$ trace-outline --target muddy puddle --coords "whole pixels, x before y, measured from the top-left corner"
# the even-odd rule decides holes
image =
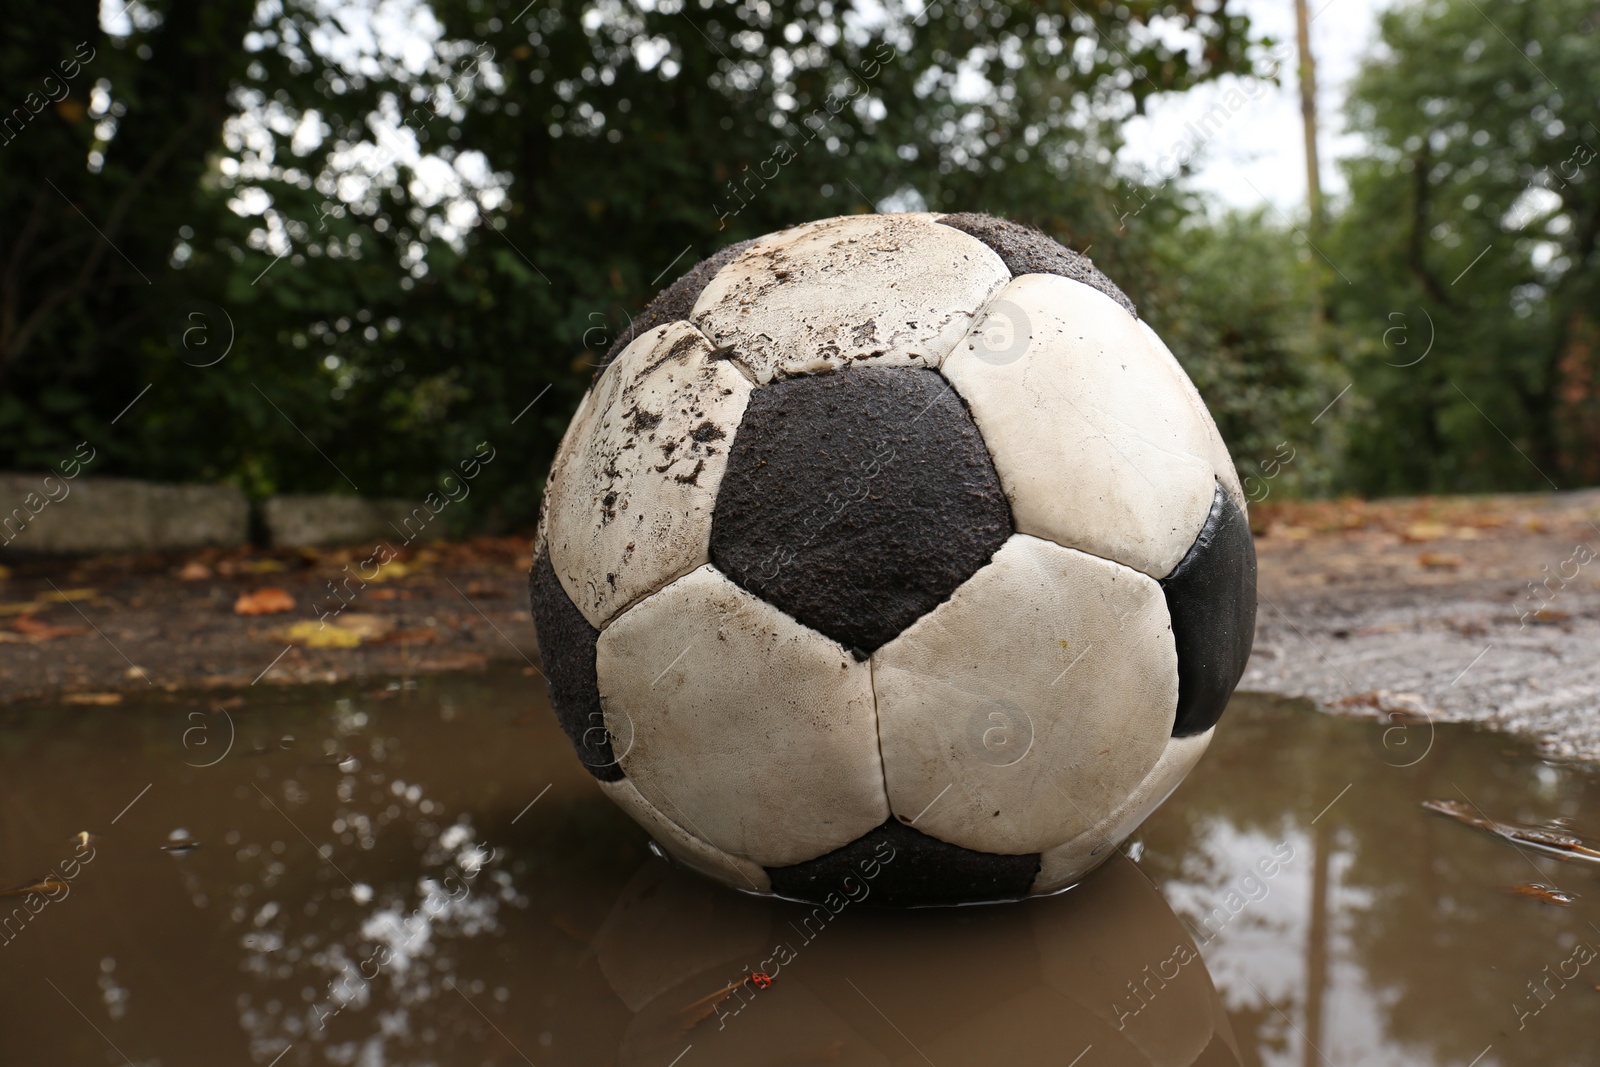
[[[511,670],[415,682],[163,696],[113,709],[22,707],[0,709],[0,888],[26,891],[0,901],[0,1064],[190,1065],[868,1065],[1325,1064],[1556,1065],[1600,1063],[1600,865],[1551,858],[1421,805],[1442,800],[1484,819],[1600,837],[1600,779],[1586,768],[1545,763],[1516,741],[1464,727],[1337,720],[1273,697],[1238,696],[1200,768],[1105,868],[1065,895],[1020,904],[896,914],[853,903],[834,913],[740,896],[668,867],[581,771],[531,678]]]

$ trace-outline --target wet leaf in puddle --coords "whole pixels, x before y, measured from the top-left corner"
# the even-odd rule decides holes
[[[688,1005],[677,1013],[683,1018],[678,1036],[686,1036],[698,1025],[713,1014],[719,1006],[741,989],[754,983],[759,989],[772,985],[771,979],[761,972],[746,975],[735,981]],[[764,986],[759,980],[753,981],[758,973],[765,981]]]
[[[1577,898],[1576,894],[1571,894],[1540,883],[1528,883],[1509,887],[1507,890],[1510,894],[1529,898],[1543,903],[1565,907],[1571,906]]]
[[[0,891],[0,897],[10,897],[23,896],[31,894],[47,894],[59,891],[67,887],[67,883],[58,877],[50,876],[26,885]]]
[[[179,828],[172,831],[169,835],[167,844],[160,846],[161,850],[177,856],[184,855],[200,847],[200,843],[191,837],[186,829]]]
[[[1472,805],[1454,800],[1428,800],[1421,803],[1425,809],[1454,819],[1540,853],[1560,859],[1573,859],[1593,863],[1600,863],[1600,848],[1583,839],[1560,830],[1500,822],[1488,818],[1478,813]]]

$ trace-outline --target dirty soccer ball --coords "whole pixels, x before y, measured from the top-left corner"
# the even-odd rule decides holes
[[[983,215],[894,214],[820,220],[724,249],[666,288],[617,341],[559,445],[543,502],[531,582],[533,613],[553,707],[579,755],[607,793],[677,861],[738,889],[806,900],[918,905],[1011,899],[1060,890],[1093,869],[1174,790],[1203,753],[1252,648],[1256,562],[1235,467],[1196,388],[1126,296],[1087,260],[1034,230]]]

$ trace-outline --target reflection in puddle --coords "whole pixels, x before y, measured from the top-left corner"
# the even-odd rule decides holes
[[[843,907],[830,919],[823,908],[719,892],[697,877],[655,862],[640,867],[592,939],[597,964],[611,990],[627,1008],[616,1062],[628,1065],[665,1064],[690,1047],[697,1063],[888,1063],[921,1057],[935,1063],[1066,1063],[1092,1048],[1099,1064],[1238,1064],[1232,1034],[1197,949],[1160,894],[1130,861],[1116,856],[1096,879],[1065,896],[1005,906],[910,912]],[[771,976],[766,988],[742,980],[756,971]]]
[[[197,758],[194,714],[216,698],[175,694],[106,714],[50,707],[0,709],[5,788],[0,884],[25,891],[2,901],[0,1063],[464,1065],[491,1064],[1053,1064],[1057,1065],[1572,1064],[1600,1062],[1595,868],[1556,860],[1430,815],[1421,801],[1450,796],[1507,822],[1589,839],[1600,783],[1587,769],[1542,762],[1514,741],[1443,725],[1424,760],[1397,768],[1380,723],[1334,720],[1272,698],[1239,697],[1197,772],[1105,868],[1065,895],[1018,904],[898,913],[844,901],[833,910],[740,896],[664,864],[576,763],[530,678],[513,670],[385,687],[251,691],[218,722],[217,751]]]

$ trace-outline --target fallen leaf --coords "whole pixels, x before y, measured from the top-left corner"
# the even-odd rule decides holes
[[[40,606],[37,602],[28,601],[26,602],[8,602],[0,603],[0,616],[23,614],[30,614],[38,611]]]
[[[78,601],[94,599],[100,595],[95,588],[75,588],[64,590],[53,590],[46,592],[41,592],[36,598],[37,603],[70,603]]]
[[[1432,714],[1417,694],[1397,693],[1386,690],[1378,690],[1343,697],[1330,702],[1331,706],[1350,709],[1354,717],[1376,720],[1382,717],[1383,721],[1406,723],[1426,723],[1432,721]]]
[[[1424,521],[1410,523],[1403,532],[1402,537],[1409,542],[1415,542],[1436,540],[1449,536],[1450,528],[1441,523]]]
[[[277,635],[280,639],[304,648],[315,649],[345,649],[359,647],[363,641],[361,635],[355,631],[334,625],[328,625],[312,620],[306,620],[291,625]]]
[[[120,704],[123,698],[120,693],[110,692],[82,692],[64,694],[61,698],[62,703],[72,705],[103,706],[110,706]]]
[[[376,574],[367,579],[365,575],[361,576],[370,583],[377,583],[409,577],[413,572],[413,567],[397,560],[378,566]]]
[[[1422,802],[1423,808],[1500,837],[1517,845],[1525,846],[1537,852],[1563,860],[1576,859],[1592,863],[1600,863],[1600,846],[1556,827],[1541,827],[1501,822],[1488,818],[1472,805],[1452,800],[1427,800]]]
[[[233,609],[236,614],[246,616],[254,616],[284,613],[294,609],[296,603],[287,591],[278,587],[264,587],[249,593],[242,594],[236,601]]]
[[[12,629],[30,639],[40,641],[47,640],[57,637],[88,633],[90,628],[82,626],[59,626],[43,622],[30,615],[23,615],[15,619],[11,624]]]
[[[1577,899],[1576,895],[1539,883],[1529,883],[1509,887],[1507,891],[1514,895],[1526,897],[1548,904],[1565,907],[1570,906]]]
[[[1464,561],[1462,556],[1452,553],[1429,551],[1421,553],[1418,557],[1418,561],[1424,568],[1441,569],[1458,568]]]
[[[178,574],[178,578],[185,581],[198,581],[212,578],[214,573],[208,566],[197,560],[191,560],[182,567]]]
[[[1572,615],[1567,611],[1547,609],[1539,609],[1527,616],[1527,621],[1541,625],[1559,625],[1570,621]]]
[[[698,1025],[713,1014],[719,1005],[734,995],[739,990],[750,984],[751,976],[747,975],[678,1010],[680,1023],[679,1036],[685,1036],[695,1029]]]
[[[328,621],[333,625],[357,635],[363,641],[379,640],[391,633],[395,627],[394,617],[375,614],[346,612]]]
[[[27,885],[5,890],[0,890],[0,897],[9,897],[50,893],[67,887],[67,883],[58,877],[51,876]]]

